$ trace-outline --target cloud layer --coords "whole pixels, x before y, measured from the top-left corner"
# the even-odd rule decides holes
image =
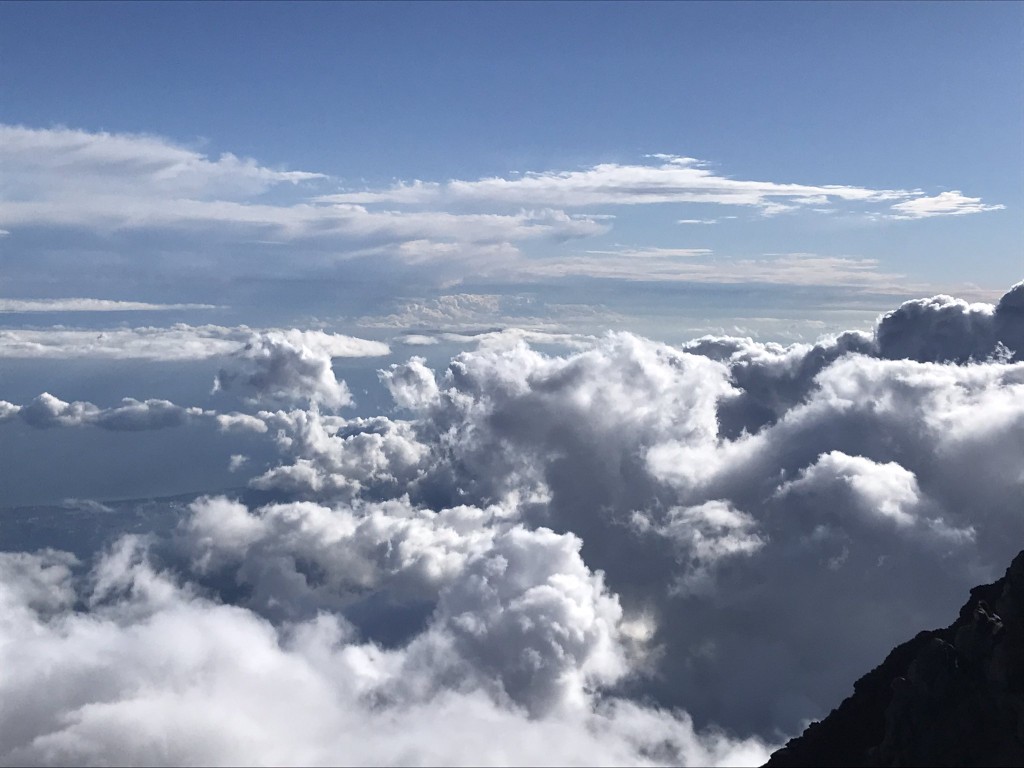
[[[247,413],[208,414],[226,431],[245,430],[276,445],[281,459],[268,468],[236,466],[251,488],[241,495],[199,497],[178,512],[168,535],[116,536],[89,562],[51,551],[0,554],[0,664],[0,701],[20,703],[0,716],[2,762],[425,763],[752,764],[809,718],[822,716],[891,644],[943,619],[968,587],[1001,570],[1024,541],[1024,366],[1019,349],[1024,324],[1018,283],[995,305],[972,305],[942,296],[908,303],[879,319],[874,334],[850,333],[787,347],[718,335],[673,348],[629,333],[609,333],[559,355],[538,351],[519,333],[492,333],[436,370],[417,356],[379,372],[396,408],[389,416],[338,416],[349,392],[329,363],[352,342],[303,331],[262,333],[235,355],[223,380],[247,387],[255,402]],[[0,402],[0,413],[39,426],[91,423],[116,429],[162,424],[177,408],[161,401],[131,401],[107,411],[42,395],[22,408]]]
[[[511,205],[543,205],[564,208],[670,203],[723,205],[754,208],[767,216],[803,208],[819,210],[844,203],[888,205],[893,212],[892,218],[920,218],[944,215],[958,215],[1001,209],[1003,205],[986,205],[955,190],[927,198],[921,190],[877,189],[835,184],[815,185],[734,179],[711,170],[709,164],[695,158],[659,154],[650,156],[647,164],[604,163],[580,170],[529,172],[507,178],[495,177],[474,180],[453,180],[443,183],[419,181],[397,183],[389,189],[348,192],[323,196],[320,201],[347,204],[424,204],[444,200]],[[715,223],[712,219],[683,219],[680,223]]]
[[[45,359],[106,359],[164,361],[198,360],[233,355],[244,357],[257,354],[252,350],[276,343],[291,343],[296,347],[308,346],[310,353],[332,357],[370,357],[388,354],[388,347],[385,343],[318,331],[259,331],[246,326],[228,327],[213,325],[193,326],[179,323],[168,327],[144,327],[99,329],[35,328],[0,330],[0,358]],[[282,339],[275,343],[269,339]]]
[[[52,312],[101,312],[124,311],[158,311],[208,309],[215,309],[216,305],[200,304],[157,304],[145,302],[83,298],[67,298],[65,299],[34,299],[28,300],[0,299],[0,313]]]
[[[199,408],[185,408],[161,399],[136,400],[126,397],[118,407],[101,408],[91,403],[82,401],[66,402],[44,391],[25,406],[19,406],[0,400],[0,422],[17,416],[30,426],[41,429],[56,427],[77,427],[91,425],[114,431],[136,431],[158,429],[183,425],[190,421],[212,414]]]
[[[318,172],[285,170],[226,153],[215,156],[158,136],[0,125],[0,163],[5,169],[6,194],[0,204],[0,226],[11,244],[13,274],[28,281],[20,290],[36,293],[42,288],[36,271],[21,268],[42,258],[76,271],[81,263],[58,247],[39,247],[34,238],[58,242],[70,235],[86,236],[101,261],[111,260],[126,279],[141,265],[178,278],[176,293],[187,291],[197,269],[212,276],[323,274],[353,263],[388,280],[400,280],[395,271],[417,275],[412,281],[448,285],[475,278],[530,281],[576,276],[638,280],[886,287],[895,277],[870,257],[818,253],[773,257],[733,244],[727,253],[712,253],[700,232],[686,235],[703,238],[658,247],[612,243],[570,251],[565,243],[609,234],[636,206],[673,207],[665,222],[735,221],[736,214],[704,219],[709,205],[766,216],[802,212],[817,216],[838,212],[864,223],[965,215],[999,210],[1005,206],[951,190],[931,195],[922,190],[734,178],[697,159],[667,154],[650,155],[637,162],[604,163],[578,169],[530,171],[501,177],[439,181],[405,180],[383,189],[351,190],[344,181]],[[64,311],[158,308],[133,301],[115,306],[101,300],[0,300],[0,312],[64,307]],[[701,218],[679,218],[681,206]]]

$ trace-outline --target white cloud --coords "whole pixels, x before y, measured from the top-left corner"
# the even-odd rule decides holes
[[[517,205],[549,205],[563,208],[586,206],[645,204],[673,202],[751,206],[770,210],[791,203],[802,205],[819,205],[824,198],[865,203],[904,199],[917,193],[903,190],[878,190],[844,185],[808,185],[734,179],[716,174],[696,159],[669,155],[654,156],[661,164],[633,165],[607,163],[576,171],[531,172],[511,178],[492,177],[475,181],[454,180],[441,184],[418,182],[401,182],[388,190],[353,192],[323,196],[321,201],[351,204],[369,204],[385,202],[426,203],[441,199],[480,201]]]
[[[437,401],[440,395],[433,373],[426,367],[424,358],[412,356],[406,364],[390,366],[389,370],[381,370],[380,377],[396,404],[403,408],[421,408]]]
[[[457,355],[439,372],[418,357],[380,373],[402,417],[342,418],[313,407],[221,416],[221,427],[253,430],[277,444],[283,460],[251,481],[258,503],[211,496],[192,502],[174,534],[150,537],[153,567],[141,540],[128,537],[90,565],[58,553],[0,554],[0,665],[0,700],[18,700],[19,710],[0,724],[1,762],[100,762],[155,753],[169,762],[384,760],[395,762],[698,762],[764,759],[765,742],[827,712],[892,645],[947,619],[969,587],[1002,570],[1024,535],[1018,500],[1024,492],[1024,364],[1004,358],[942,363],[886,358],[882,318],[876,335],[850,333],[792,347],[710,336],[679,349],[620,332],[593,339],[586,348],[543,354],[521,334],[505,332]],[[253,375],[264,372],[263,390],[306,398],[342,384],[324,373],[325,346],[313,353],[318,336],[280,335],[253,344]],[[1024,319],[1016,286],[988,312],[938,301],[944,311],[990,318],[958,332],[1016,334]],[[48,400],[32,407],[39,419],[77,423],[98,419],[94,405]],[[763,737],[746,741],[693,728],[696,722]],[[936,328],[928,307],[902,321]]]
[[[109,513],[114,512],[114,508],[92,499],[85,499],[67,498],[62,501],[61,505],[67,509],[85,511],[95,513]]]
[[[380,356],[389,354],[390,349],[387,344],[337,334],[293,329],[286,331],[270,331],[253,335],[242,349],[233,353],[216,377],[215,390],[231,388],[236,381],[255,391],[255,400],[306,400],[336,409],[353,403],[346,383],[336,378],[331,365],[332,358],[343,357]]]
[[[622,316],[601,305],[585,304],[552,304],[527,295],[457,293],[443,295],[430,299],[400,301],[391,313],[359,318],[355,323],[362,327],[377,327],[403,329],[422,329],[425,333],[491,330],[496,327],[532,331],[560,331],[569,326],[583,325],[592,326],[597,323],[614,324],[622,320]],[[422,334],[404,334],[402,344],[424,343],[433,344],[439,340],[435,337]]]
[[[69,571],[73,564],[55,555],[0,554],[2,621],[0,651],[8,671],[0,685],[4,700],[20,702],[0,724],[1,761],[20,764],[103,763],[304,765],[371,764],[666,764],[703,765],[758,763],[767,758],[768,746],[758,740],[737,741],[715,732],[697,732],[691,719],[617,700],[560,715],[533,719],[472,687],[398,699],[386,697],[398,672],[409,686],[431,674],[409,651],[388,652],[356,640],[345,622],[326,615],[278,628],[249,611],[202,600],[147,563],[129,543],[97,565],[94,591],[79,596],[97,607],[89,614],[71,610],[76,588]],[[30,641],[34,652],[22,654]]]
[[[260,412],[260,417],[270,426],[276,428],[278,445],[294,463],[276,466],[251,481],[251,485],[260,489],[284,492],[298,498],[350,498],[364,493],[376,498],[401,495],[402,489],[417,477],[429,447],[416,441],[411,424],[382,418],[347,420],[320,414],[317,410],[284,412]]]
[[[607,593],[601,575],[592,574],[579,556],[580,541],[570,534],[560,536],[545,528],[531,531],[516,527],[496,537],[489,553],[471,562],[462,576],[441,594],[435,620],[453,637],[456,649],[487,679],[497,677],[505,694],[535,717],[558,711],[585,710],[589,704],[587,691],[617,681],[628,672],[628,662],[617,634],[622,611],[617,598]]]
[[[643,281],[675,281],[697,283],[740,284],[755,283],[798,286],[837,286],[886,293],[905,293],[908,288],[902,275],[881,270],[878,260],[802,253],[771,255],[759,258],[739,259],[718,257],[704,249],[624,249],[616,251],[591,251],[584,255],[525,260],[508,267],[509,275],[557,277],[573,275]]]
[[[925,362],[932,361],[966,362],[971,359],[981,360],[999,353],[1020,360],[1024,350],[1024,325],[1021,304],[1024,299],[1024,283],[1017,283],[995,305],[982,302],[971,303],[945,295],[905,302],[897,309],[884,315],[878,322],[876,336],[882,356],[893,358],[909,358]]]
[[[643,689],[732,727],[813,716],[812,699],[824,710],[848,692],[848,684],[897,641],[919,630],[923,610],[942,622],[949,608],[937,595],[947,589],[951,603],[988,568],[1002,568],[1023,533],[1014,502],[1024,488],[1021,470],[1024,370],[999,362],[962,366],[872,359],[874,340],[862,334],[847,334],[818,344],[785,348],[742,340],[705,341],[683,356],[642,340],[612,337],[583,352],[551,358],[511,345],[461,353],[434,387],[402,388],[397,399],[414,410],[417,439],[432,447],[409,490],[414,497],[465,500],[519,498],[527,519],[581,536],[588,565],[604,570],[626,609],[657,604],[655,641],[667,644],[659,669],[667,683]],[[776,702],[771,714],[700,686],[710,678],[724,691],[736,685]],[[775,673],[764,672],[765,658],[748,664],[750,643],[770,649]],[[805,698],[776,699],[782,678]],[[729,629],[734,611],[758,616]],[[852,614],[862,618],[855,638],[846,631]],[[721,369],[698,362],[706,354],[724,361]],[[818,591],[832,595],[823,605]]]
[[[349,259],[384,270],[389,266],[430,271],[437,284],[451,287],[468,276],[529,281],[573,275],[635,280],[684,280],[702,282],[743,282],[747,274],[753,282],[813,284],[802,279],[813,268],[828,285],[884,287],[892,282],[867,260],[817,257],[821,263],[785,274],[785,264],[711,260],[702,248],[636,249],[609,254],[558,257],[564,241],[607,234],[616,220],[605,206],[709,204],[750,208],[767,217],[793,211],[841,211],[872,217],[913,218],[1002,208],[949,191],[929,198],[921,190],[881,189],[839,184],[796,184],[731,178],[692,158],[661,154],[637,163],[607,163],[576,170],[553,170],[474,180],[400,181],[388,189],[322,194],[338,181],[315,172],[277,169],[227,153],[216,157],[156,136],[0,125],[0,164],[4,167],[7,193],[0,203],[0,224],[6,232],[26,228],[68,228],[93,234],[122,261],[145,259],[153,249],[169,271],[181,270],[181,262],[163,257],[182,250],[198,268],[274,270],[279,263],[270,252],[268,262],[238,258],[239,245],[289,244],[289,272],[321,272]],[[116,306],[97,299],[51,300],[7,300],[7,311],[73,311],[182,309],[194,307],[126,302]],[[678,218],[678,211],[668,221],[712,223],[736,216]],[[59,265],[68,255],[50,250],[46,257]],[[26,260],[36,252],[31,244],[17,259]],[[140,246],[137,232],[149,232]],[[692,256],[693,265],[676,263]]]
[[[571,216],[555,209],[524,210],[511,214],[459,214],[443,211],[369,210],[362,205],[309,202],[307,195],[284,202],[268,202],[265,193],[296,188],[325,179],[324,174],[271,169],[227,153],[215,160],[160,137],[128,134],[93,133],[62,128],[44,129],[0,125],[0,165],[4,166],[8,193],[0,205],[0,220],[5,227],[34,226],[69,226],[104,232],[145,228],[218,229],[243,240],[269,236],[280,239],[321,238],[346,241],[354,252],[377,239],[396,245],[425,241],[435,248],[451,247],[452,243],[504,243],[524,239],[585,236],[603,231],[605,226],[585,216]],[[422,246],[410,258],[424,259]]]
[[[637,248],[612,251],[590,250],[585,253],[600,256],[616,256],[633,259],[665,259],[703,257],[711,255],[712,251],[705,248],[666,248],[651,247],[647,248]]]
[[[779,493],[803,492],[822,493],[821,485],[835,483],[849,488],[863,514],[889,520],[902,528],[915,523],[915,509],[920,501],[920,490],[913,474],[895,462],[879,464],[863,457],[847,455],[838,450],[821,455],[813,465],[801,470],[799,477],[780,486]]]
[[[202,304],[158,304],[143,302],[80,298],[54,299],[35,299],[25,300],[0,298],[0,313],[53,312],[95,312],[118,311],[154,311],[216,309],[216,305]]]
[[[495,249],[490,264],[515,255],[515,242],[585,237],[608,231],[607,215],[568,214],[564,209],[635,204],[694,203],[752,207],[767,215],[798,209],[815,210],[837,205],[870,206],[891,202],[897,219],[1001,209],[953,191],[926,198],[920,190],[889,190],[836,184],[812,185],[735,179],[717,173],[695,159],[660,154],[647,164],[604,163],[580,170],[532,172],[508,178],[398,183],[390,189],[314,195],[329,180],[321,173],[275,169],[226,153],[215,159],[161,137],[4,125],[0,127],[0,158],[9,192],[0,206],[0,221],[6,229],[29,226],[68,226],[105,233],[152,228],[207,232],[213,229],[234,240],[327,239],[337,259],[386,247],[389,256],[413,263],[456,260],[469,267],[480,258],[481,249]],[[501,209],[482,212],[456,212],[467,203]],[[682,218],[680,222],[712,222],[718,219]]]
[[[248,327],[232,328],[211,325],[199,326],[177,324],[166,328],[152,327],[89,329],[50,328],[46,329],[0,329],[0,358],[61,359],[129,359],[152,360],[196,360],[230,354],[240,348],[252,332]]]
[[[252,415],[234,412],[236,413],[219,414],[215,417],[220,431],[230,431],[234,430],[243,431],[249,431],[259,433],[266,433],[268,428],[264,420]]]
[[[0,358],[59,359],[125,359],[170,361],[198,360],[230,355],[237,352],[262,332],[245,326],[231,327],[211,325],[195,326],[176,324],[168,327],[147,327],[94,329],[71,329],[60,327],[44,329],[0,329]],[[318,351],[334,357],[373,356],[387,354],[387,344],[335,334],[324,334],[320,332],[276,331],[272,329],[265,333],[280,332],[310,344]]]
[[[356,323],[365,327],[382,327],[405,328],[418,326],[439,327],[478,325],[482,323],[494,324],[495,318],[525,303],[513,297],[508,297],[495,294],[462,294],[443,295],[431,300],[405,301],[396,312],[387,315],[360,318]]]
[[[172,143],[161,137],[139,134],[116,134],[60,128],[38,129],[3,124],[0,128],[0,143],[4,148],[4,165],[8,180],[14,190],[36,190],[57,176],[38,176],[38,168],[61,174],[73,167],[75,173],[65,177],[66,189],[81,187],[119,192],[127,182],[131,187],[127,192],[137,195],[146,195],[152,190],[168,190],[176,194],[231,196],[258,194],[278,184],[295,184],[325,177],[317,173],[276,170],[260,166],[253,159],[241,159],[227,152],[214,161],[199,152]]]
[[[45,391],[21,408],[4,402],[0,408],[0,413],[11,419],[15,414],[29,425],[37,428],[94,426],[113,431],[138,431],[180,426],[198,418],[212,416],[212,413],[198,408],[186,408],[162,399],[151,399],[140,401],[130,398],[124,398],[121,405],[109,408],[101,408],[89,402],[78,401],[66,402]]]
[[[409,205],[466,202],[506,205],[542,205],[566,208],[668,203],[741,206],[757,208],[765,216],[802,210],[833,213],[839,203],[874,206],[899,200],[890,207],[898,213],[893,218],[919,218],[939,215],[962,214],[1002,209],[1006,206],[982,204],[980,198],[965,197],[960,191],[944,192],[928,198],[921,190],[878,189],[836,184],[814,185],[736,179],[716,173],[698,159],[662,154],[648,156],[657,163],[641,164],[604,163],[580,170],[531,172],[507,178],[495,177],[474,180],[451,180],[447,182],[401,181],[389,189],[346,192],[321,196],[317,200],[324,203],[373,205],[385,203]],[[714,224],[719,218],[681,218],[677,224]]]
[[[413,346],[428,346],[443,342],[474,346],[492,345],[507,346],[520,342],[543,346],[551,345],[575,349],[582,349],[592,346],[597,337],[587,334],[537,330],[530,330],[518,327],[513,327],[500,330],[474,333],[444,332],[429,334],[404,334],[395,339],[404,345]],[[614,314],[609,317],[614,320]]]
[[[918,197],[895,204],[891,208],[898,213],[892,216],[897,219],[918,219],[938,216],[961,215],[1005,209],[1005,204],[983,204],[980,198],[965,197],[959,190],[953,190],[940,193],[930,197]]]
[[[748,555],[763,547],[767,541],[757,533],[757,523],[752,517],[734,508],[729,501],[711,500],[695,506],[670,508],[662,523],[654,522],[642,512],[634,512],[632,523],[643,533],[653,532],[670,540],[677,551],[677,559],[685,565],[685,569],[676,579],[671,589],[672,595],[709,593],[714,591],[714,570],[724,558],[737,555]]]

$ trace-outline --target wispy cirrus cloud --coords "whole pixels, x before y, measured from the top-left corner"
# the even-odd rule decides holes
[[[294,185],[326,177],[320,173],[273,169],[226,152],[215,160],[195,150],[175,144],[162,137],[144,134],[92,132],[61,127],[39,129],[15,125],[0,125],[0,143],[8,192],[17,199],[50,195],[56,186],[68,194],[85,191],[91,194],[122,196],[185,196],[197,199],[242,199],[263,193],[280,184]]]
[[[133,301],[112,300],[89,298],[33,299],[8,299],[0,298],[0,313],[68,312],[154,311],[216,309],[218,305],[188,303],[164,304]]]
[[[690,218],[688,219],[680,219],[675,223],[682,224],[707,224],[707,225],[719,223],[720,219],[702,219]],[[734,216],[730,216],[721,218],[725,219],[732,219],[737,218]]]
[[[531,260],[509,267],[521,278],[576,276],[641,281],[670,281],[718,284],[766,284],[792,286],[831,286],[901,294],[918,287],[908,285],[904,275],[885,270],[877,259],[825,255],[810,253],[765,254],[761,257],[732,259],[718,256],[708,249],[624,248],[616,250],[591,251],[571,256]]]
[[[399,243],[424,239],[447,242],[495,243],[550,237],[576,237],[599,233],[607,227],[595,220],[533,205],[516,212],[459,214],[443,210],[427,211],[369,210],[365,206],[311,197],[316,184],[328,180],[322,173],[274,169],[226,152],[216,159],[158,136],[90,132],[65,128],[40,129],[0,124],[0,163],[4,167],[5,191],[0,203],[0,219],[6,231],[22,226],[65,226],[105,232],[156,228],[219,229],[242,239],[267,236],[285,240],[317,238],[344,242],[355,247],[367,241]]]
[[[492,177],[473,181],[451,180],[442,184],[422,181],[401,182],[386,190],[357,191],[319,197],[319,201],[352,204],[395,203],[427,203],[442,199],[509,204],[547,205],[568,208],[584,206],[652,204],[659,203],[700,203],[758,207],[770,213],[780,207],[818,205],[830,201],[881,202],[911,198],[920,191],[876,189],[845,185],[811,185],[735,179],[715,173],[695,158],[661,154],[652,156],[653,164],[603,163],[582,170],[530,172],[511,178]]]
[[[179,323],[169,327],[143,327],[96,329],[71,329],[62,327],[46,329],[0,329],[0,358],[47,359],[108,359],[164,361],[199,360],[231,355],[240,352],[248,345],[257,344],[269,334],[282,335],[294,343],[331,357],[371,357],[389,354],[389,346],[381,342],[319,331],[259,331],[245,326],[229,327],[213,325],[193,326]]]
[[[121,234],[144,232],[162,253],[183,244],[196,266],[266,270],[287,252],[266,252],[267,244],[294,246],[287,251],[289,271],[327,268],[346,260],[359,259],[366,269],[429,268],[436,283],[446,288],[472,277],[537,279],[576,275],[622,279],[883,286],[891,276],[871,260],[824,257],[792,259],[714,259],[703,243],[679,242],[677,247],[591,250],[576,256],[562,246],[566,241],[600,236],[631,223],[608,208],[653,205],[696,206],[691,217],[667,219],[682,224],[713,224],[737,215],[706,218],[709,205],[767,216],[797,212],[843,212],[871,219],[915,219],[991,211],[1004,207],[951,191],[928,197],[922,190],[835,184],[807,184],[732,178],[693,158],[665,154],[651,155],[636,163],[605,163],[574,170],[535,171],[473,180],[400,181],[387,188],[330,192],[340,182],[319,172],[279,169],[228,153],[216,157],[156,136],[0,125],[0,157],[6,184],[0,200],[0,226],[6,232],[62,228],[94,234],[116,245]],[[153,304],[75,298],[48,307],[47,300],[0,300],[0,311],[81,311],[209,308],[205,305]],[[226,249],[210,249],[209,241],[264,249],[270,261],[256,262]],[[179,262],[163,261],[169,272],[181,269]],[[134,246],[122,258],[134,260],[140,251]],[[31,254],[16,251],[26,265]]]
[[[111,231],[151,228],[219,228],[243,238],[265,236],[282,239],[324,238],[353,242],[379,240],[400,243],[422,240],[449,243],[494,243],[547,238],[583,237],[602,233],[610,227],[603,214],[568,214],[565,209],[671,203],[750,207],[765,215],[801,210],[835,210],[835,206],[890,207],[892,218],[910,219],[984,212],[1003,208],[953,191],[928,197],[921,189],[890,189],[838,184],[806,184],[732,178],[711,169],[703,160],[667,154],[649,155],[646,163],[604,163],[577,170],[550,170],[472,180],[400,181],[385,189],[351,190],[320,195],[324,185],[338,183],[322,173],[274,168],[226,152],[215,158],[158,136],[84,131],[61,127],[45,129],[0,124],[0,160],[5,170],[5,191],[0,203],[0,222],[3,233],[22,226],[62,226]],[[678,219],[679,223],[713,223],[720,219],[696,217]],[[455,212],[468,204],[492,210]]]
[[[567,209],[590,206],[660,204],[705,204],[750,207],[767,216],[800,210],[833,213],[838,205],[875,207],[886,206],[897,212],[892,218],[918,218],[999,210],[1005,206],[982,204],[980,198],[969,198],[956,191],[929,197],[920,189],[889,189],[837,184],[806,184],[738,179],[715,172],[702,160],[668,154],[648,155],[649,163],[605,163],[578,170],[529,172],[508,177],[493,177],[470,180],[453,179],[443,183],[419,180],[401,181],[386,189],[354,190],[315,198],[322,203],[373,205],[382,204],[431,205],[443,202],[510,205],[544,205]],[[681,224],[714,224],[721,219],[692,217],[676,220]]]

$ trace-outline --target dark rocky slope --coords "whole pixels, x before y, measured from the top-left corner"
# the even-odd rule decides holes
[[[1013,560],[1004,577],[992,584],[975,587],[955,622],[944,629],[925,631],[891,651],[883,663],[854,683],[854,693],[822,721],[811,724],[804,733],[773,754],[767,765],[780,768],[784,766],[1024,766],[1024,551]]]

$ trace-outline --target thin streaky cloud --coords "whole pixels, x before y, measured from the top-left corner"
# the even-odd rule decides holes
[[[59,312],[98,312],[121,311],[158,311],[218,309],[219,305],[189,303],[169,304],[87,298],[45,299],[0,299],[0,313]]]
[[[450,180],[443,184],[422,181],[400,182],[388,189],[345,192],[317,197],[315,201],[347,204],[412,203],[426,204],[444,200],[557,206],[563,208],[597,205],[624,205],[670,203],[699,203],[755,207],[770,215],[786,210],[818,206],[837,201],[866,204],[912,199],[924,193],[917,189],[880,189],[838,184],[813,185],[737,179],[717,174],[696,159],[669,155],[653,155],[661,164],[632,164],[604,163],[580,170],[529,172],[509,178],[492,177],[475,180]]]
[[[736,259],[715,256],[712,252],[701,249],[625,249],[618,251],[590,251],[583,254],[557,258],[524,260],[509,268],[517,277],[588,277],[640,281],[722,284],[765,284],[794,287],[807,286],[836,287],[900,295],[923,289],[920,285],[908,281],[906,275],[885,270],[877,259],[824,255],[811,253],[767,254],[761,257]]]
[[[388,354],[389,346],[382,342],[319,331],[278,330],[274,329],[262,331],[245,326],[228,327],[213,325],[193,326],[179,323],[169,327],[142,327],[90,329],[56,327],[44,329],[0,329],[0,358],[43,359],[91,359],[169,361],[201,360],[231,355],[269,335],[282,335],[295,343],[332,357],[374,357]]]

